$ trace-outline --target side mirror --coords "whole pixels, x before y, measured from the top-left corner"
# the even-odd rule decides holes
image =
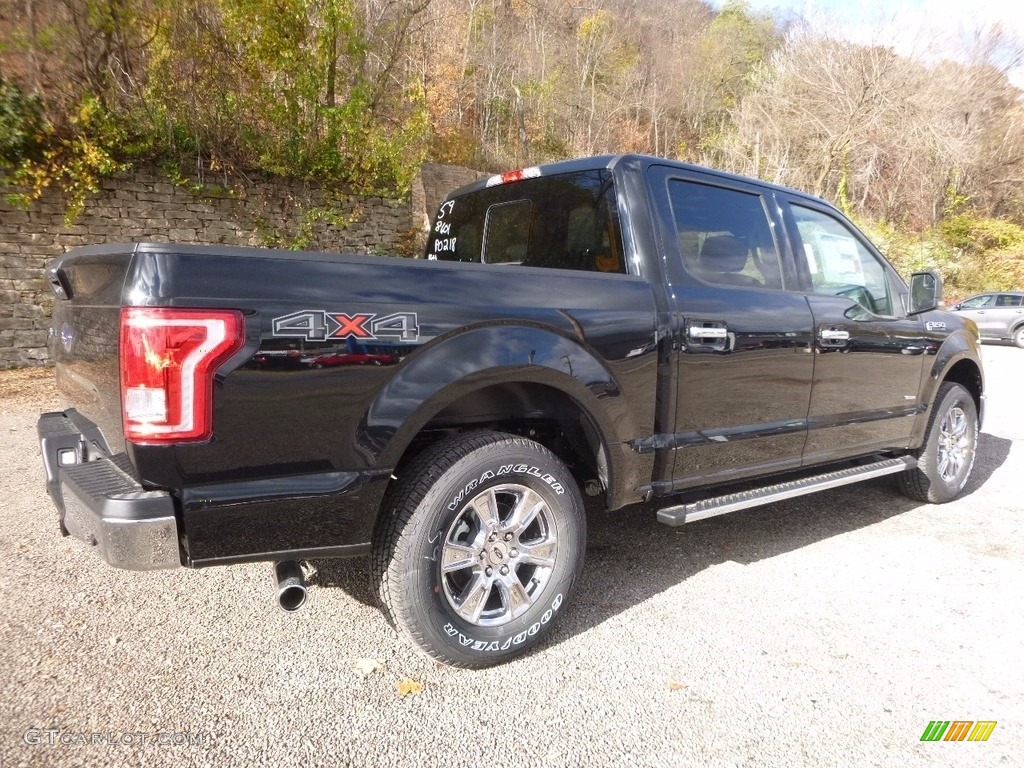
[[[936,309],[940,305],[942,294],[942,283],[941,278],[935,270],[930,270],[925,272],[919,272],[912,274],[910,288],[910,309],[907,315],[913,315]]]

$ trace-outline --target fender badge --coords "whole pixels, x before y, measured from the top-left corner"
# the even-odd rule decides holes
[[[946,323],[938,321],[930,321],[925,323],[926,330],[930,331],[941,330],[946,330]]]

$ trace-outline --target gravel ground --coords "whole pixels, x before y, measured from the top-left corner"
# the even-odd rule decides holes
[[[59,538],[34,438],[36,414],[57,404],[48,372],[0,372],[0,556],[12,566],[0,589],[0,766],[156,765],[561,766],[1020,765],[1024,751],[1024,540],[1020,476],[1024,475],[1024,413],[1018,404],[1024,375],[1024,350],[989,345],[985,350],[990,407],[968,496],[941,508],[911,503],[881,480],[672,529],[658,525],[651,514],[592,515],[585,573],[572,606],[536,654],[482,673],[439,668],[399,642],[369,598],[366,560],[317,562],[308,608],[288,616],[274,607],[268,565],[137,574],[111,569],[73,540]],[[988,742],[920,743],[926,724],[933,720],[998,720]]]

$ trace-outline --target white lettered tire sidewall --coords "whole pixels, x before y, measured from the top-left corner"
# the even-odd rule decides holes
[[[535,645],[565,609],[571,590],[581,571],[585,549],[586,525],[583,503],[575,482],[561,461],[544,447],[532,441],[496,433],[484,434],[494,440],[474,447],[442,471],[413,509],[395,542],[387,574],[392,596],[391,617],[398,628],[430,656],[455,666],[482,667],[503,662]],[[557,544],[556,560],[542,589],[524,613],[497,627],[473,624],[459,616],[445,594],[441,572],[441,547],[451,526],[470,499],[489,488],[511,483],[524,486],[540,496],[547,505]],[[466,437],[466,441],[480,441],[479,435]]]

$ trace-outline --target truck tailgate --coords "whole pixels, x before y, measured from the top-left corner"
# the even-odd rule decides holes
[[[125,281],[134,253],[134,246],[129,244],[78,249],[49,265],[48,276],[56,294],[51,331],[51,352],[56,365],[57,385],[66,407],[72,407],[97,425],[112,453],[124,452],[120,398],[118,356],[119,320]]]

